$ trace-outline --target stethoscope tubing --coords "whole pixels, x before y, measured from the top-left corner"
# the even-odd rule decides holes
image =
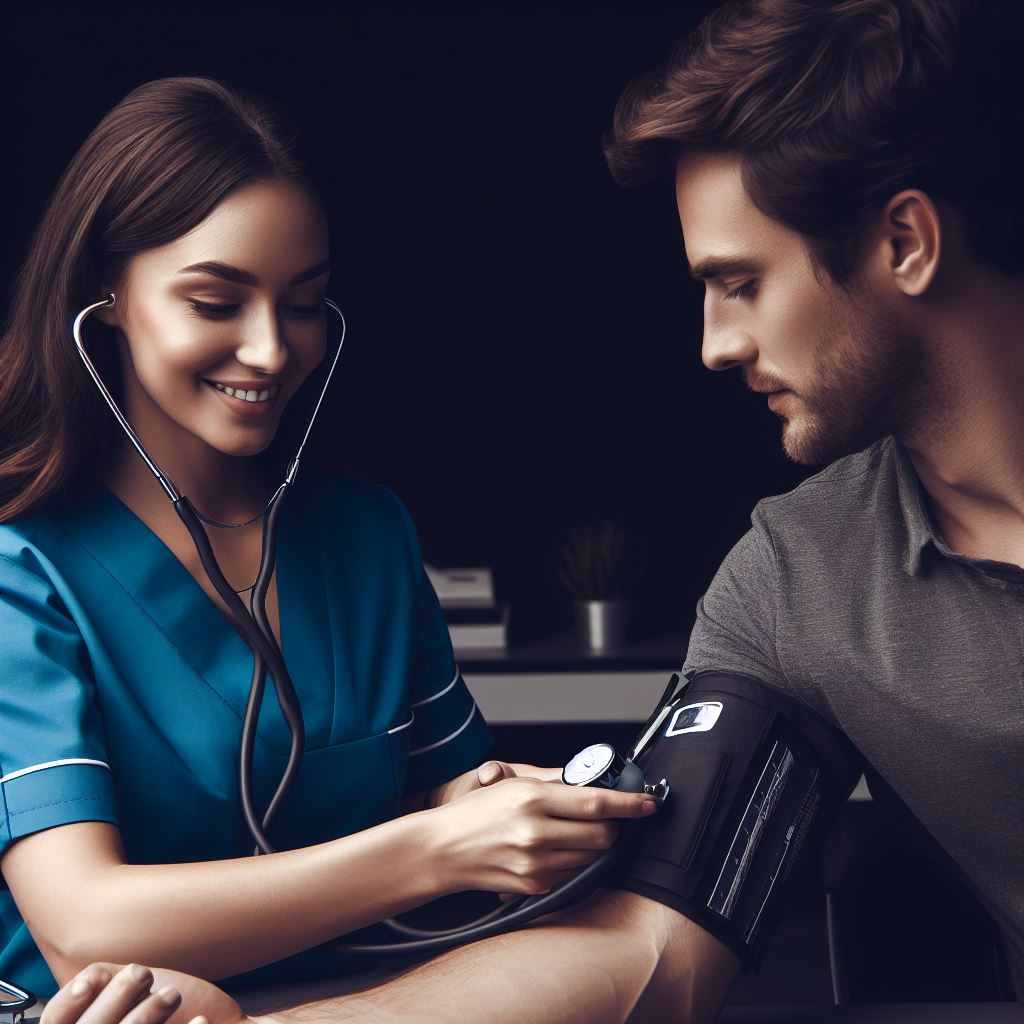
[[[115,304],[114,294],[84,308],[74,319],[72,331],[82,362],[123,430],[161,486],[192,539],[208,577],[227,607],[232,623],[254,654],[253,674],[243,724],[239,762],[239,783],[243,816],[256,845],[255,854],[274,853],[268,834],[301,768],[305,742],[304,723],[298,697],[266,612],[266,597],[276,561],[277,534],[283,502],[298,473],[300,459],[336,367],[345,337],[347,323],[339,307],[327,298],[323,302],[341,318],[342,329],[338,347],[305,434],[282,482],[264,509],[264,525],[260,567],[247,610],[222,573],[203,523],[230,528],[246,524],[224,524],[203,515],[161,470],[121,412],[86,351],[80,333],[85,319],[95,310]],[[423,930],[391,919],[382,923],[406,938],[404,942],[375,944],[332,942],[317,947],[350,956],[369,957],[435,953],[517,928],[586,894],[624,855],[640,821],[624,822],[618,842],[568,882],[546,894],[522,898],[503,905],[471,922],[453,929]],[[252,789],[255,737],[269,671],[291,738],[287,765],[263,816],[258,814]]]

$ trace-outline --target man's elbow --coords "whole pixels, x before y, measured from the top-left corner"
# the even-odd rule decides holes
[[[633,896],[642,903],[647,928],[657,946],[656,967],[628,1019],[632,1024],[669,1020],[697,1024],[709,1024],[717,1019],[740,965],[735,955],[702,927],[671,908],[643,897]]]

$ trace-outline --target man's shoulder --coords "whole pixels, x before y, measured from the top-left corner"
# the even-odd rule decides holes
[[[865,542],[897,541],[905,532],[901,503],[895,438],[887,436],[859,452],[838,459],[788,492],[765,498],[758,502],[752,514],[754,529],[768,532],[774,546],[819,553],[858,549],[863,552]]]

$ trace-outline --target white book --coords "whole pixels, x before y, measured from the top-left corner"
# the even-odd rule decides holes
[[[490,607],[494,605],[494,593],[492,571],[487,567],[471,568],[439,569],[424,562],[425,570],[443,608],[472,607]]]
[[[499,621],[485,623],[447,624],[453,647],[455,651],[486,648],[507,648],[507,638],[510,610],[508,606],[502,606]]]

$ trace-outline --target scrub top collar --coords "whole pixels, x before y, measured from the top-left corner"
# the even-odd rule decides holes
[[[175,647],[184,661],[226,701],[241,719],[245,711],[253,664],[252,652],[228,619],[160,537],[110,490],[102,486],[87,499],[61,514],[62,524],[127,593]],[[298,486],[285,500],[279,530],[277,580],[283,653],[308,721],[332,721],[329,706],[321,716],[316,705],[333,702],[333,687],[323,683],[334,678],[332,645],[323,641],[332,635],[322,553],[317,542],[318,532],[306,513],[305,491]],[[264,711],[257,733],[276,753],[287,754],[289,735],[268,676]],[[316,745],[318,736],[307,736],[307,746]]]

